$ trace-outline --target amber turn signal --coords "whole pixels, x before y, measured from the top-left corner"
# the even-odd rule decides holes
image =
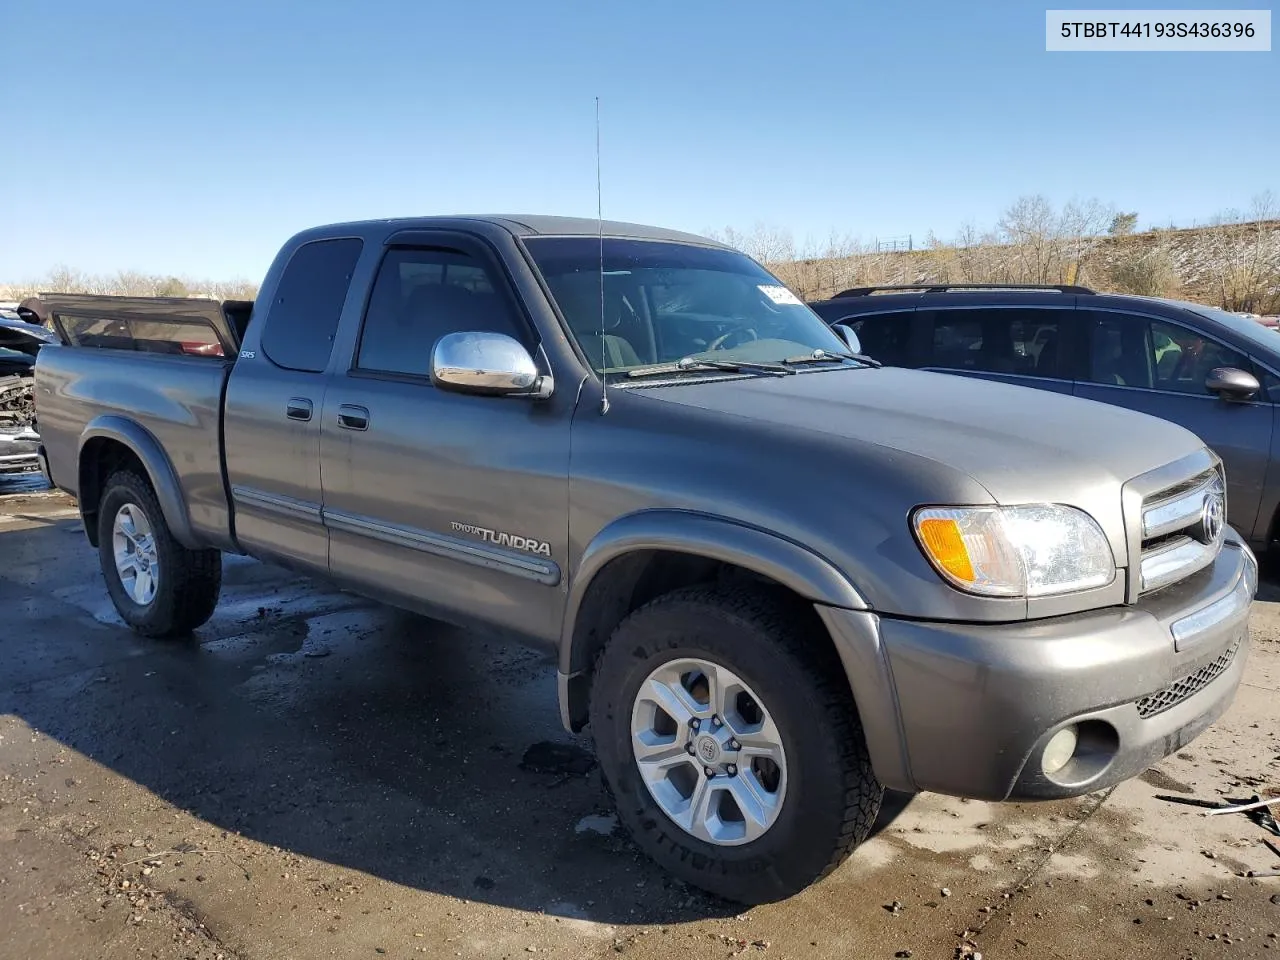
[[[975,578],[974,570],[958,524],[953,518],[927,518],[921,520],[918,527],[920,538],[928,554],[937,565],[958,580],[972,583]]]

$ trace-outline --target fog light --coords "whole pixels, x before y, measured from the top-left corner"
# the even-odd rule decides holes
[[[1242,544],[1245,562],[1245,577],[1246,587],[1250,600],[1256,596],[1259,579],[1259,566],[1255,554],[1247,545]]]
[[[1047,775],[1051,775],[1060,771],[1068,764],[1074,755],[1078,741],[1078,731],[1074,724],[1061,730],[1052,737],[1043,751],[1041,760],[1043,772]]]

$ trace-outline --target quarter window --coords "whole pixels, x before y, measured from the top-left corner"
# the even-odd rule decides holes
[[[429,376],[431,352],[438,338],[453,332],[476,331],[502,333],[524,341],[519,321],[500,293],[490,266],[462,251],[434,249],[391,249],[379,268],[365,317],[356,363],[359,369],[422,376]]]

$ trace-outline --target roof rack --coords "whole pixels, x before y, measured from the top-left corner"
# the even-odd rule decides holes
[[[916,291],[928,293],[940,293],[957,290],[1033,290],[1054,291],[1066,294],[1091,295],[1096,292],[1084,286],[1061,284],[981,283],[926,283],[883,285],[850,288],[835,294],[834,299],[864,296],[880,291]]]

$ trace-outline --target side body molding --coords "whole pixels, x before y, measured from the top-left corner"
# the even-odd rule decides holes
[[[868,610],[868,605],[852,583],[832,563],[802,545],[764,530],[708,514],[682,510],[654,509],[626,515],[605,526],[586,548],[571,581],[561,639],[559,670],[564,677],[584,670],[589,665],[583,662],[585,651],[574,647],[577,622],[593,579],[612,561],[632,552],[654,550],[688,553],[740,566],[775,580],[806,599],[823,605],[858,610]]]
[[[138,458],[146,471],[172,535],[184,546],[195,549],[202,545],[193,533],[176,472],[160,444],[150,432],[136,422],[120,415],[103,414],[90,421],[81,434],[77,456],[78,470],[78,492],[87,489],[84,447],[92,440],[103,438],[119,442],[131,450]],[[79,505],[82,520],[91,543],[96,546],[97,531],[88,519],[97,510],[97,503],[87,504],[81,499]]]

